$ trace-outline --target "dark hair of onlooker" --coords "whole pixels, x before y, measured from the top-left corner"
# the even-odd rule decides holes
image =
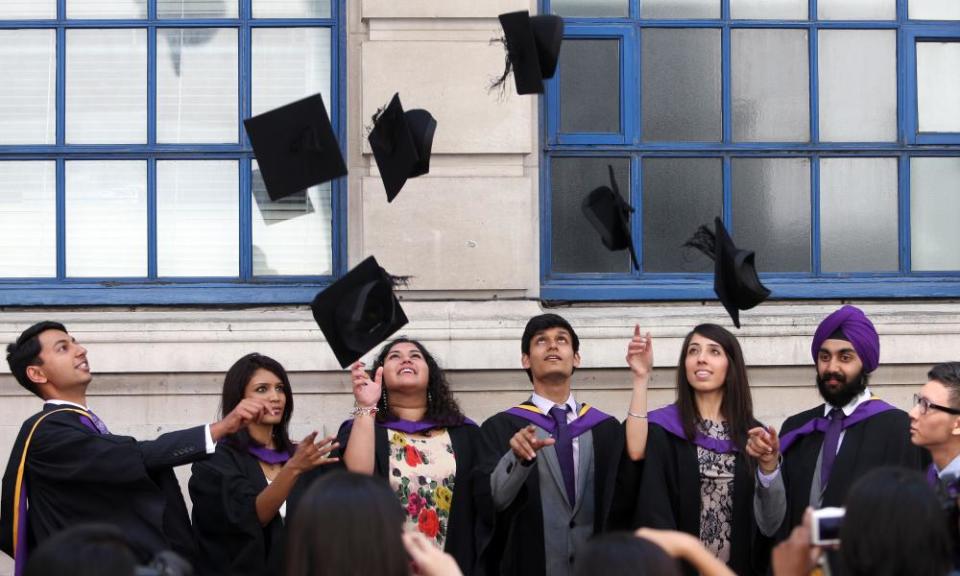
[[[696,423],[701,419],[694,398],[695,392],[687,377],[685,362],[691,339],[696,334],[718,343],[725,352],[728,362],[724,386],[724,393],[720,411],[727,423],[731,439],[741,450],[745,446],[749,429],[755,425],[751,393],[745,363],[740,345],[735,336],[727,330],[715,324],[700,324],[687,334],[681,348],[677,372],[677,403],[680,411],[684,432],[689,441],[695,438]]]
[[[36,385],[26,374],[28,367],[32,365],[41,365],[42,361],[39,357],[42,347],[39,340],[39,335],[49,330],[67,331],[63,324],[51,321],[42,321],[31,326],[22,332],[15,342],[7,345],[7,360],[9,367],[19,384],[31,393],[42,398]]]
[[[106,524],[82,524],[67,529],[52,536],[40,544],[30,555],[25,571],[25,576],[133,576],[139,560],[129,541],[121,530],[115,526]]]
[[[573,576],[680,576],[681,572],[676,561],[661,548],[649,540],[639,538],[628,532],[609,532],[591,539],[581,553],[577,556]]]
[[[339,471],[324,476],[313,484],[302,497],[290,524],[287,549],[287,576],[348,576],[366,574],[381,576],[408,576],[410,572],[408,557],[401,538],[404,513],[396,496],[383,479],[368,475]]]
[[[960,362],[945,362],[933,366],[927,375],[928,380],[933,380],[942,384],[949,391],[949,402],[951,406],[956,407],[960,404]]]
[[[950,571],[952,560],[949,534],[944,515],[936,495],[921,473],[903,468],[884,467],[875,469],[861,477],[851,488],[847,496],[845,517],[840,532],[841,554],[846,576],[943,576]]]
[[[375,374],[378,368],[382,367],[389,353],[395,345],[402,343],[408,343],[413,345],[420,351],[428,368],[427,399],[427,410],[423,418],[445,426],[458,426],[464,424],[465,418],[451,390],[445,374],[434,357],[419,341],[404,337],[399,337],[383,346],[373,364],[371,374]],[[388,402],[389,392],[384,381],[383,390],[387,393],[378,400],[378,411],[376,418],[381,423],[397,419]]]
[[[578,336],[573,328],[566,319],[556,314],[550,313],[546,313],[531,318],[526,325],[522,336],[521,347],[522,354],[529,355],[531,343],[534,336],[539,333],[554,328],[561,328],[569,332],[574,353],[578,353],[580,344]],[[529,379],[533,381],[532,373],[530,369],[525,369]]]
[[[221,418],[226,417],[244,398],[246,388],[257,369],[264,369],[279,378],[282,383],[286,402],[280,423],[273,425],[274,448],[279,451],[292,452],[293,446],[288,434],[288,425],[294,408],[293,395],[288,375],[280,363],[270,357],[257,353],[251,353],[242,357],[233,364],[226,374],[223,385],[221,401]],[[248,432],[245,428],[233,434],[227,439],[228,443],[244,451],[254,443]]]

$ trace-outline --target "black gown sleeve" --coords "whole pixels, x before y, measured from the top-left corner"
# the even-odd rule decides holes
[[[674,530],[678,530],[678,521],[675,516],[672,503],[674,499],[671,492],[676,489],[676,482],[669,476],[674,467],[667,433],[660,427],[652,423],[649,427],[646,455],[634,521],[635,526]]]

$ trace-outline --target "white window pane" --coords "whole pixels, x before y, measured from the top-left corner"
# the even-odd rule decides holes
[[[255,28],[252,32],[252,114],[256,115],[320,92],[326,105],[330,108],[331,48],[330,30],[319,28]]]
[[[54,161],[0,161],[0,223],[0,278],[56,277],[56,170]]]
[[[141,19],[146,17],[146,2],[142,0],[66,0],[67,17],[81,19]]]
[[[252,5],[254,18],[330,18],[330,0],[253,0]]]
[[[642,134],[645,141],[719,141],[722,136],[721,91],[721,35],[719,29],[681,28],[647,28],[641,32],[641,72]]]
[[[691,18],[720,18],[720,0],[642,0],[641,5],[641,17],[650,19],[657,18],[668,19]]]
[[[899,266],[898,245],[898,177],[897,160],[893,158],[826,158],[820,162],[821,268],[823,272],[839,273],[897,271]]]
[[[946,20],[960,20],[960,3],[956,0],[909,0],[908,18],[913,19]]]
[[[55,30],[1,30],[0,35],[0,77],[9,80],[0,82],[0,144],[54,144],[56,137],[56,40]]]
[[[823,20],[896,20],[896,0],[818,0],[817,9],[819,18]]]
[[[3,0],[0,4],[0,19],[52,19],[56,18],[56,0]]]
[[[808,20],[808,0],[731,0],[730,10],[732,19],[774,19],[797,20]]]
[[[330,183],[325,183],[308,189],[305,194],[301,193],[275,202],[269,200],[259,171],[253,161],[252,237],[253,241],[253,271],[255,276],[298,275],[328,275],[332,273],[332,220]]]
[[[809,113],[808,32],[804,30],[766,29],[734,29],[732,33],[732,60],[731,64],[733,111],[733,136],[736,141],[768,142],[773,141],[809,141]]]
[[[918,42],[916,46],[917,74],[918,125],[920,132],[960,132],[960,42]]]
[[[72,144],[107,144],[146,143],[146,119],[147,79],[146,66],[147,38],[145,29],[87,30],[67,30],[66,81],[66,142]]]
[[[960,229],[957,225],[957,216],[960,212],[960,158],[912,158],[910,178],[911,266],[913,271],[927,271],[960,270]]]
[[[157,18],[234,18],[238,17],[238,9],[237,0],[157,0]]]
[[[216,277],[220,276],[235,277],[239,275],[239,174],[237,161],[157,161],[157,263],[158,277]]]
[[[629,0],[552,0],[550,6],[552,13],[558,15],[566,17],[605,17],[609,18],[624,17],[629,16]]]
[[[66,224],[66,274],[70,277],[143,277],[147,275],[147,202],[145,161],[68,161],[65,168]]]
[[[825,141],[893,142],[897,138],[896,32],[892,30],[820,30],[819,35],[819,89],[820,99],[819,118],[820,140]]]
[[[159,29],[157,35],[157,141],[161,143],[234,143],[238,141],[237,52],[237,30],[226,28],[190,28],[186,29]]]

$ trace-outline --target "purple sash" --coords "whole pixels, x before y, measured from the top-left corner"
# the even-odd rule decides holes
[[[658,425],[666,431],[681,439],[688,440],[684,431],[679,408],[675,403],[670,405],[648,412],[648,421]],[[726,440],[709,437],[696,430],[693,444],[716,453],[725,454],[739,451],[735,444],[732,440]]]
[[[936,469],[935,465],[931,463],[927,470],[926,478],[928,483],[932,488],[936,488],[938,484],[939,480],[939,476]]]
[[[289,452],[275,450],[262,446],[257,446],[251,445],[247,447],[249,453],[262,462],[273,465],[274,464],[281,464],[287,462],[292,456]]]
[[[896,409],[895,407],[876,397],[872,397],[866,401],[862,402],[851,414],[842,420],[842,431],[850,427],[883,412]],[[785,434],[780,439],[780,451],[784,455],[794,443],[803,436],[816,432],[825,432],[830,422],[828,418],[820,416],[812,419],[800,427]]]
[[[401,419],[395,419],[384,422],[376,422],[377,425],[385,428],[395,430],[409,434],[414,434],[438,428],[450,427],[447,425],[428,420],[412,421]],[[477,426],[475,422],[468,418],[464,418],[464,425]]]
[[[572,438],[576,438],[602,422],[613,417],[583,402],[575,420],[570,422],[567,429]],[[518,406],[509,409],[504,412],[519,417],[528,421],[552,434],[556,434],[556,421],[548,414],[544,414],[532,402],[526,402]]]

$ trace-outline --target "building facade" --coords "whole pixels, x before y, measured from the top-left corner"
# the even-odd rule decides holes
[[[519,337],[527,318],[546,309],[568,317],[581,335],[583,365],[575,377],[577,395],[622,418],[631,387],[623,356],[635,322],[654,333],[656,367],[650,406],[669,403],[681,339],[697,322],[731,323],[712,292],[711,262],[681,246],[697,227],[721,215],[739,246],[757,251],[757,268],[773,296],[741,317],[740,339],[749,364],[758,417],[773,424],[817,401],[809,343],[818,321],[844,301],[864,307],[882,335],[881,367],[872,380],[875,391],[903,409],[931,363],[960,358],[960,72],[960,7],[952,0],[409,0],[24,0],[0,4],[0,75],[0,128],[0,335],[5,342],[41,318],[62,320],[88,351],[95,378],[89,402],[115,431],[143,437],[216,418],[221,376],[235,359],[254,350],[273,356],[290,369],[297,400],[293,432],[335,431],[352,404],[348,374],[338,366],[306,306],[317,292],[371,253],[391,274],[412,276],[400,293],[410,324],[400,332],[424,341],[446,368],[467,415],[479,420],[527,396],[530,385],[520,369]],[[349,168],[349,176],[278,202],[268,201],[241,119],[321,92]],[[558,72],[540,97],[488,89],[505,65],[497,14],[516,10],[557,13],[566,25]],[[427,108],[438,121],[428,175],[411,180],[389,204],[366,138],[373,114],[397,91],[406,109]],[[579,212],[586,193],[609,182],[611,172],[634,211],[631,223],[640,269],[632,269],[627,252],[607,252]],[[0,452],[7,453],[21,421],[39,406],[0,365],[5,421],[0,427]]]

